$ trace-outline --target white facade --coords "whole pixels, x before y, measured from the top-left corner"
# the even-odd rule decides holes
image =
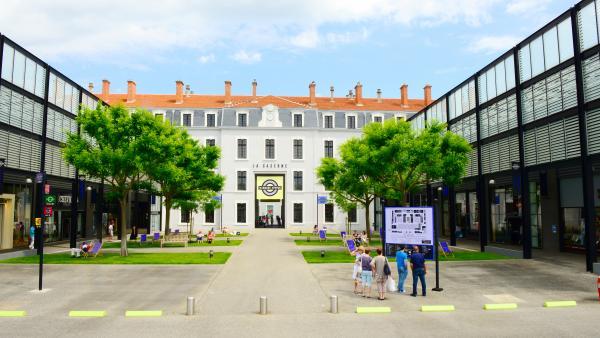
[[[184,109],[179,110],[159,109],[149,109],[155,114],[161,114],[177,125],[190,124],[186,127],[190,135],[206,146],[212,140],[221,150],[221,157],[217,171],[225,177],[225,185],[222,193],[222,207],[214,211],[214,221],[208,221],[204,211],[192,215],[193,232],[226,226],[232,230],[247,232],[255,228],[257,217],[265,214],[269,205],[274,205],[273,224],[277,225],[276,216],[280,216],[283,227],[295,230],[310,231],[315,224],[339,231],[346,228],[348,213],[334,205],[333,218],[326,219],[324,203],[317,206],[317,195],[327,196],[328,192],[318,182],[315,171],[326,154],[325,141],[333,141],[333,156],[339,158],[338,147],[348,138],[361,136],[361,127],[368,123],[393,118],[408,118],[412,112],[329,112],[309,108],[295,109],[282,109],[270,104],[262,108]],[[256,175],[284,175],[284,188],[283,211],[279,211],[279,202],[260,202],[257,214],[256,191]],[[180,210],[174,209],[171,213],[170,228],[187,231],[190,225],[182,215]],[[351,222],[352,229],[365,229],[365,209],[358,208],[356,222]],[[266,139],[274,140],[274,158],[266,158]],[[294,158],[294,140],[302,140],[302,158]],[[302,172],[302,187],[296,191],[294,184],[294,172]],[[246,172],[245,189],[238,189],[238,172]],[[246,157],[238,153],[238,140],[246,140]],[[294,204],[302,204],[301,220],[294,216]],[[245,204],[245,217],[239,217],[239,204]],[[294,126],[295,114],[301,115],[301,126]],[[215,126],[209,126],[208,114],[214,114]],[[157,198],[152,210],[159,207],[161,199]],[[374,216],[372,205],[369,224],[373,224]],[[165,222],[165,211],[162,207],[162,230]],[[186,114],[191,114],[192,122],[183,120]],[[153,227],[158,223],[155,218]]]

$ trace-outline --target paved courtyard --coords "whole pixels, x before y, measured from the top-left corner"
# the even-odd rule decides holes
[[[386,301],[359,297],[352,294],[351,264],[306,264],[300,250],[318,250],[318,247],[297,247],[285,230],[264,229],[256,231],[246,238],[241,246],[226,248],[234,253],[226,265],[157,266],[103,265],[46,265],[44,286],[51,289],[44,293],[31,292],[37,287],[37,265],[0,265],[0,310],[27,310],[25,318],[0,318],[0,336],[6,337],[42,335],[48,337],[83,336],[140,336],[315,337],[367,335],[422,336],[595,336],[600,330],[600,304],[596,288],[596,276],[583,272],[582,263],[573,264],[573,259],[516,260],[485,262],[446,262],[441,264],[443,293],[428,292],[428,296],[413,298],[407,295],[391,294]],[[356,306],[389,306],[393,311],[389,314],[360,315],[354,313]],[[69,310],[107,310],[105,318],[68,318]],[[163,310],[161,318],[124,318],[125,310]],[[423,313],[418,311],[421,305],[440,305],[453,304],[457,311],[446,313]],[[518,310],[496,311],[483,311],[483,303],[517,302]],[[549,309],[541,307],[546,300],[577,300],[576,308]],[[197,314],[190,317],[184,315],[187,295],[197,298]],[[263,316],[257,314],[260,295],[268,295],[270,315]],[[339,297],[339,314],[329,314],[329,297],[333,294]],[[430,266],[428,277],[428,289],[434,285],[434,268]]]

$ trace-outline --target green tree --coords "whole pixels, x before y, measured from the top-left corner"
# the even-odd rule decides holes
[[[190,138],[189,134],[185,130],[173,127],[167,122],[158,121],[161,125],[163,132],[159,137],[149,136],[148,143],[157,142],[150,147],[152,150],[144,153],[148,156],[145,162],[144,171],[148,176],[158,187],[158,194],[163,196],[166,216],[165,223],[165,234],[170,232],[170,213],[173,207],[181,207],[188,210],[197,210],[199,206],[209,202],[211,197],[223,187],[224,177],[214,172],[220,156],[220,148],[211,146],[203,147],[195,140]]]
[[[172,207],[181,209],[182,212],[197,213],[201,210],[205,211],[213,211],[221,206],[219,201],[214,200],[214,192],[210,191],[195,191],[193,192],[176,195],[173,199]],[[194,223],[193,215],[190,215],[190,220],[188,232],[191,233],[193,229]]]
[[[370,174],[370,149],[363,139],[353,138],[348,140],[340,146],[340,160],[333,158],[323,158],[320,165],[316,170],[319,181],[326,189],[330,191],[335,203],[344,210],[348,211],[360,205],[364,209],[365,215],[365,228],[369,239],[371,238],[370,219],[370,206],[375,197],[375,183]]]
[[[142,161],[144,154],[148,147],[144,142],[153,135],[157,135],[155,119],[148,113],[140,110],[130,112],[123,106],[106,107],[100,104],[94,109],[82,108],[76,120],[82,130],[80,134],[69,133],[63,152],[65,160],[74,166],[82,173],[88,176],[103,180],[111,186],[110,198],[115,198],[119,201],[121,217],[121,256],[127,256],[127,219],[126,214],[130,192],[148,184],[146,177],[143,172],[144,167]]]
[[[413,131],[409,123],[403,121],[387,120],[384,124],[372,123],[364,127],[364,140],[370,150],[370,167],[368,175],[374,180],[377,195],[398,201],[401,205],[407,205],[409,193],[414,192],[420,187],[434,181],[441,181],[445,184],[451,186],[459,183],[464,174],[471,148],[467,141],[460,136],[446,130],[445,124],[433,122],[420,132]]]

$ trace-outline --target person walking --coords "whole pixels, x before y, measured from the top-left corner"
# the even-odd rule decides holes
[[[420,279],[422,291],[422,295],[426,297],[426,285],[425,276],[427,272],[426,270],[425,259],[423,254],[419,252],[419,246],[414,246],[412,254],[410,259],[413,281],[413,290],[411,296],[416,297],[417,295],[417,283],[418,279]]]
[[[372,267],[371,265],[372,259],[370,255],[370,250],[365,248],[365,252],[361,256],[361,266],[362,270],[361,272],[362,292],[362,296],[365,297],[370,298],[371,292],[371,287],[373,275]]]
[[[113,238],[114,230],[114,220],[111,220],[109,223],[108,230],[109,234],[109,238],[112,242]]]
[[[361,257],[364,252],[364,248],[361,246],[351,254],[355,255],[355,262],[353,268],[353,273],[352,277],[354,281],[354,291],[355,295],[360,293],[359,286],[361,282],[362,265],[361,258]]]
[[[408,274],[407,264],[406,260],[407,260],[406,248],[403,244],[396,253],[396,259],[398,274],[398,292],[403,293],[405,292],[404,288],[404,284]]]
[[[34,249],[35,237],[35,233],[36,231],[34,226],[30,226],[29,236],[30,242],[29,247],[30,249]]]
[[[379,248],[376,249],[378,255],[374,258],[371,264],[375,272],[375,280],[377,284],[377,287],[379,294],[378,300],[385,300],[385,286],[388,276],[385,272],[385,266],[388,264],[387,259],[382,253],[382,250]]]

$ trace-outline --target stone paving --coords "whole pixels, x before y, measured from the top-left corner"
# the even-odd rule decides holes
[[[267,337],[330,337],[365,335],[478,337],[487,336],[565,336],[592,337],[600,332],[600,304],[596,288],[596,276],[582,271],[580,264],[553,264],[552,260],[519,260],[484,262],[445,262],[441,264],[441,293],[428,291],[428,296],[415,298],[400,294],[392,294],[384,301],[359,297],[352,293],[351,264],[306,264],[299,251],[318,249],[314,247],[296,246],[286,230],[272,229],[257,229],[238,247],[221,247],[214,251],[230,250],[234,253],[226,265],[158,266],[132,265],[47,265],[45,269],[45,286],[51,290],[43,293],[32,292],[37,286],[37,267],[32,265],[0,265],[0,310],[26,310],[28,316],[21,318],[0,318],[0,337],[34,336],[57,337],[82,336],[130,336],[159,337],[182,336]],[[354,313],[356,306],[389,306],[393,312],[387,314],[359,315]],[[124,318],[125,310],[163,310],[163,316],[156,318]],[[68,318],[69,310],[107,310],[105,318]],[[515,302],[520,306],[517,310],[483,311],[483,303]],[[576,300],[578,304],[575,308],[547,309],[541,305],[548,300]],[[419,311],[421,305],[439,305],[452,304],[457,310],[446,313],[423,313]],[[187,295],[197,298],[197,313],[193,316],[184,316]],[[257,314],[261,295],[268,296],[270,314],[263,316]],[[329,314],[329,297],[332,293],[339,297],[339,314]],[[428,289],[433,286],[434,268],[429,266]]]

